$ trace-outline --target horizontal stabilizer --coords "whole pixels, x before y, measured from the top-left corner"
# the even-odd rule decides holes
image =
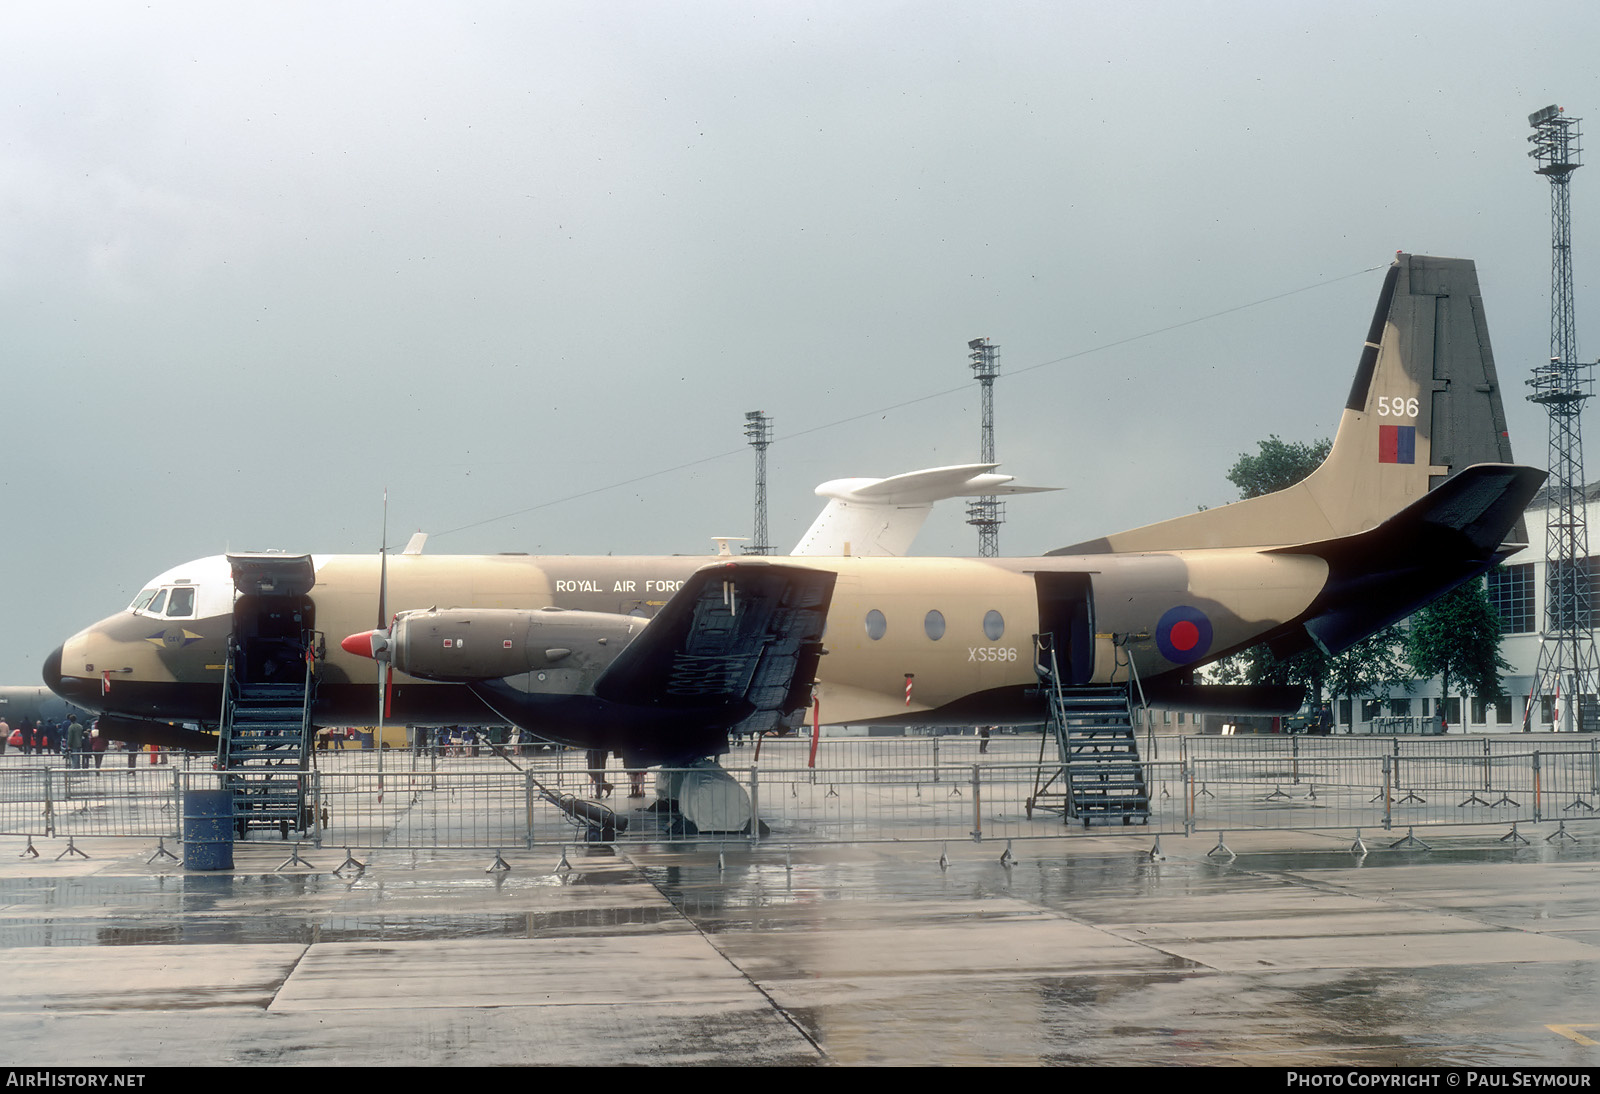
[[[1316,555],[1328,562],[1330,577],[1304,619],[1304,633],[1327,653],[1337,654],[1384,626],[1404,618],[1455,587],[1482,574],[1524,544],[1507,538],[1520,527],[1521,515],[1546,478],[1545,471],[1515,465],[1487,464],[1470,466],[1373,529],[1353,536],[1281,549],[1281,553]]]

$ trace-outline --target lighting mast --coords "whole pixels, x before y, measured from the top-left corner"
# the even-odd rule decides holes
[[[995,460],[993,402],[993,385],[998,372],[998,347],[987,338],[969,340],[971,367],[981,388],[980,462],[992,464]],[[978,557],[998,557],[998,527],[1003,521],[1003,507],[995,494],[978,498],[968,505],[968,523],[976,527],[979,533]]]
[[[753,543],[742,550],[745,555],[767,555],[771,553],[771,546],[768,541],[767,502],[767,450],[772,438],[772,419],[758,410],[745,413],[745,434],[751,447],[756,450],[756,464]]]
[[[1579,363],[1574,311],[1569,190],[1570,175],[1581,165],[1579,119],[1565,117],[1561,108],[1551,105],[1529,116],[1536,173],[1547,176],[1551,185],[1552,264],[1549,361],[1532,369],[1530,401],[1546,406],[1549,422],[1549,476],[1546,488],[1546,609],[1531,695],[1565,697],[1564,712],[1557,706],[1554,728],[1586,729],[1585,706],[1592,717],[1594,697],[1600,693],[1600,665],[1592,630],[1581,427],[1581,411],[1593,388],[1592,364]],[[1525,712],[1524,729],[1531,727],[1532,711]]]

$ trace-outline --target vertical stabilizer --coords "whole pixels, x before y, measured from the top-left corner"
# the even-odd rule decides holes
[[[1388,270],[1330,455],[1310,477],[1282,491],[1218,507],[1051,552],[1062,554],[1285,545],[1352,535],[1376,526],[1455,473],[1476,463],[1511,463],[1511,452],[1475,267],[1472,261],[1400,254]]]

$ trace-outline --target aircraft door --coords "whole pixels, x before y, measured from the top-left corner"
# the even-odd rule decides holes
[[[310,556],[256,555],[230,555],[236,593],[233,616],[233,641],[236,673],[239,681],[253,683],[298,683],[304,679],[306,651],[314,629],[314,602],[308,594],[315,581]]]
[[[313,602],[306,596],[249,596],[239,596],[234,605],[234,641],[236,674],[241,683],[300,683],[304,677],[306,648],[314,628]]]
[[[1078,572],[1041,572],[1035,574],[1039,607],[1040,657],[1046,658],[1053,647],[1061,685],[1076,686],[1091,683],[1094,675],[1094,618],[1091,574]]]

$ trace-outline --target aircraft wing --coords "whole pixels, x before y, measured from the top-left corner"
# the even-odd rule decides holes
[[[694,573],[637,638],[633,639],[594,683],[594,694],[602,700],[667,712],[726,707],[747,702],[752,710],[736,728],[746,732],[778,729],[803,717],[822,652],[821,636],[836,577],[832,572],[747,559],[713,564]]]

